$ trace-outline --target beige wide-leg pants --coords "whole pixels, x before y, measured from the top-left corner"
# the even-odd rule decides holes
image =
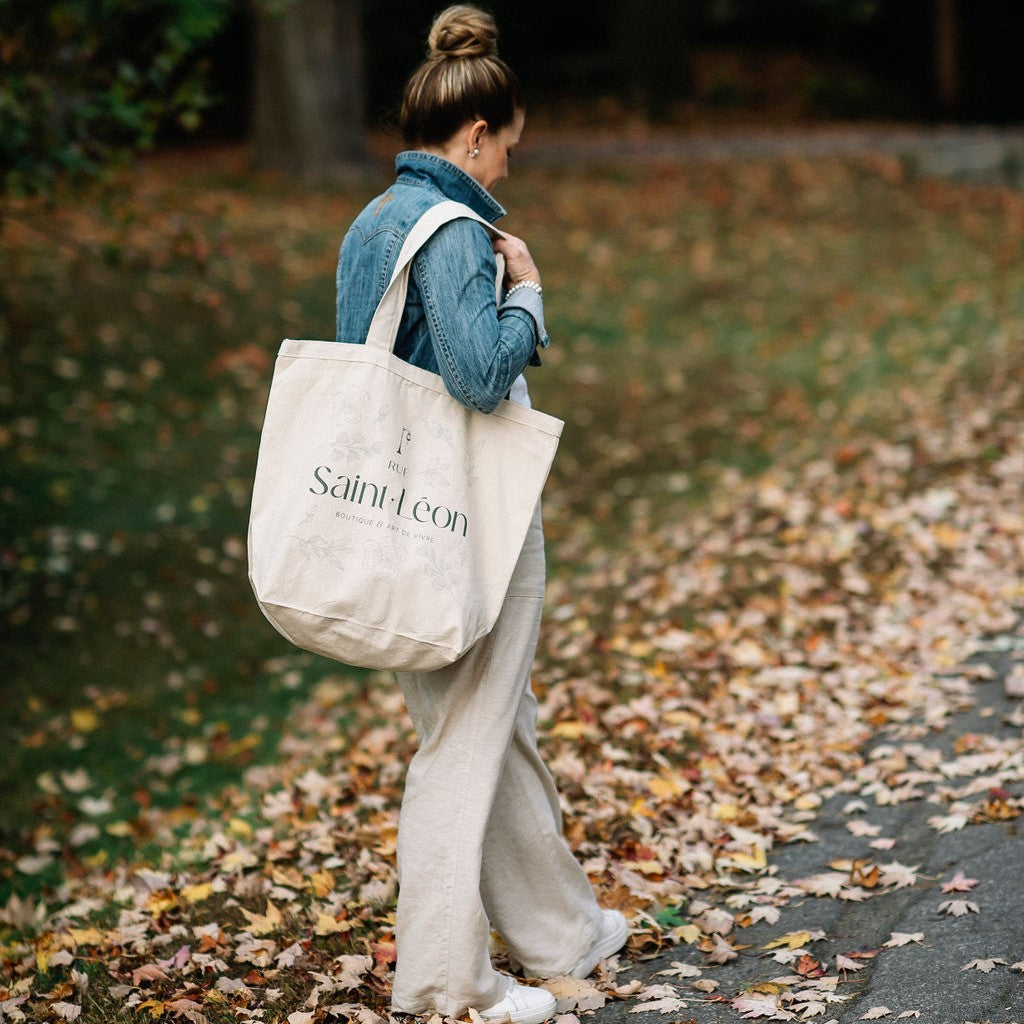
[[[486,1009],[505,995],[502,977],[491,965],[487,946],[491,927],[500,933],[513,956],[533,975],[552,976],[569,971],[586,954],[599,933],[601,914],[588,879],[563,839],[557,792],[536,747],[536,701],[529,684],[539,628],[545,576],[544,543],[538,507],[495,629],[454,665],[429,673],[397,674],[420,743],[408,771],[398,834],[399,891],[396,929],[397,961],[391,1008],[396,1012],[460,1015],[468,1008]]]

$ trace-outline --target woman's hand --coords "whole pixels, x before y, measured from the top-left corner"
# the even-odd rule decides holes
[[[505,236],[493,239],[493,248],[496,253],[500,253],[505,259],[505,268],[504,285],[506,289],[523,281],[531,281],[541,284],[540,275],[524,241],[514,236]]]

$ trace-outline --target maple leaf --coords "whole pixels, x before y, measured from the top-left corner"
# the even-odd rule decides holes
[[[969,892],[978,884],[978,880],[967,878],[962,871],[958,870],[951,880],[942,884],[941,889],[942,893],[959,892]]]
[[[682,978],[686,978],[699,977],[702,973],[701,969],[693,965],[678,961],[670,961],[670,968],[657,972],[655,976],[663,975],[676,976]]]
[[[990,973],[998,964],[1007,965],[1007,960],[1000,958],[989,958],[983,959],[979,958],[971,961],[960,969],[963,970],[977,970],[985,974]]]
[[[765,944],[760,948],[768,950],[785,946],[791,950],[803,946],[812,941],[816,941],[824,938],[824,933],[819,930],[802,930],[785,934]]]
[[[606,1004],[607,998],[594,984],[586,980],[564,977],[557,977],[545,981],[542,986],[555,997],[557,1012],[563,1013],[573,1010],[589,1010],[598,1009]]]
[[[904,946],[911,943],[922,943],[924,938],[924,932],[910,933],[892,932],[889,939],[882,945],[888,948],[894,948]]]
[[[837,970],[842,971],[859,971],[864,969],[865,965],[855,960],[841,954],[836,954],[835,961]]]
[[[144,981],[166,981],[170,980],[168,976],[161,967],[155,964],[147,964],[137,968],[132,971],[132,984],[137,986]]]
[[[958,899],[954,900],[948,900],[941,903],[938,908],[939,912],[945,913],[955,917],[965,916],[969,913],[980,913],[979,905],[964,899]]]
[[[778,906],[759,906],[752,909],[749,914],[750,924],[754,924],[763,921],[769,924],[776,924],[782,912]]]
[[[884,1005],[880,1005],[869,1009],[858,1019],[863,1020],[875,1020],[890,1015],[892,1011]]]
[[[678,997],[664,997],[664,998],[639,1004],[630,1008],[629,1013],[642,1013],[655,1012],[664,1014],[669,1013],[674,1013],[680,1010],[686,1009],[687,1004],[684,1000]]]
[[[799,880],[796,884],[809,893],[816,896],[829,896],[834,897],[838,896],[847,879],[847,875],[839,872],[827,872]]]
[[[350,1004],[334,1004],[326,1007],[326,1012],[332,1016],[344,1018],[352,1024],[384,1024],[384,1018],[368,1007],[360,1004],[348,1003]],[[476,1012],[471,1010],[471,1014]]]
[[[707,955],[708,962],[714,964],[723,964],[737,958],[738,954],[735,948],[721,935],[715,935],[713,938],[713,947]]]
[[[822,1015],[826,1012],[828,1003],[817,999],[811,998],[799,1001],[795,1001],[790,1004],[793,1011],[802,1020]]]
[[[733,1009],[740,1013],[741,1017],[745,1019],[753,1019],[761,1017],[773,1017],[780,1007],[779,996],[772,994],[755,993],[747,995],[742,995],[733,999],[730,1004]]]
[[[874,825],[861,819],[855,819],[846,823],[847,830],[853,835],[859,837],[874,837],[878,835],[881,830],[881,826]]]
[[[891,886],[896,889],[914,885],[917,881],[917,873],[922,865],[910,867],[899,862],[895,861],[881,866],[880,885]]]
[[[82,1011],[82,1007],[78,1004],[62,1001],[57,1001],[50,1004],[50,1009],[62,1019],[68,1021],[74,1021],[78,1019]]]
[[[956,813],[943,816],[933,816],[928,818],[928,825],[943,834],[947,834],[964,828],[969,820],[969,814],[965,813]]]
[[[314,927],[314,934],[318,936],[326,936],[350,931],[353,926],[353,922],[348,920],[339,920],[335,917],[329,914],[318,912],[316,921]]]
[[[343,990],[358,988],[362,984],[364,976],[373,966],[373,960],[370,956],[355,954],[338,956],[333,962],[340,970],[337,979],[337,987]]]
[[[265,914],[258,914],[250,911],[243,907],[238,908],[249,923],[248,930],[255,936],[264,936],[280,930],[284,923],[283,916],[274,904],[268,901]]]

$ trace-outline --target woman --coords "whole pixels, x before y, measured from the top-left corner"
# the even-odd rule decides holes
[[[557,793],[535,745],[536,702],[529,684],[539,626],[545,571],[542,529],[538,507],[495,628],[454,665],[429,673],[398,673],[399,682],[421,744],[409,768],[399,824],[398,859],[397,961],[392,1000],[394,1012],[458,1015],[473,1007],[484,1019],[539,1024],[554,1014],[555,1000],[544,989],[519,984],[494,970],[487,951],[490,928],[498,930],[513,957],[534,977],[585,976],[626,942],[627,924],[619,912],[599,909],[588,880],[563,840]],[[408,149],[396,158],[397,180],[359,214],[342,243],[338,268],[338,341],[357,342],[364,339],[408,231],[426,210],[447,198],[466,204],[491,223],[505,213],[489,191],[507,175],[509,155],[519,141],[525,110],[516,77],[497,55],[495,21],[474,6],[456,5],[438,15],[429,35],[430,55],[408,80],[400,122]],[[523,370],[546,344],[540,275],[524,241],[509,236],[493,241],[480,223],[460,218],[441,227],[415,258],[395,352],[405,360],[441,375],[450,393],[466,406],[487,414],[505,397],[529,405]],[[506,259],[503,298],[496,302],[496,251]]]

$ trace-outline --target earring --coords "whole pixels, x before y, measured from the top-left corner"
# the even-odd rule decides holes
[[[475,147],[472,151],[467,149],[467,154],[472,158],[476,158],[479,154],[479,147]]]

